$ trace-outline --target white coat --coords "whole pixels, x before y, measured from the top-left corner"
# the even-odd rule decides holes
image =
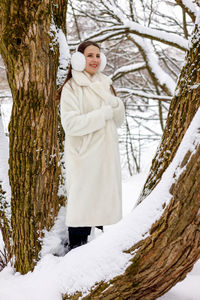
[[[124,119],[124,106],[121,100],[113,95],[110,89],[111,81],[109,77],[101,73],[94,74],[92,82],[86,72],[80,72],[72,70],[72,78],[64,85],[61,96],[61,120],[63,128],[65,132],[65,154],[64,154],[66,170],[67,199],[66,220],[66,225],[71,227],[108,225],[118,222],[122,216],[121,176],[117,129],[122,123]],[[106,104],[113,107],[113,118],[106,121],[103,108]]]

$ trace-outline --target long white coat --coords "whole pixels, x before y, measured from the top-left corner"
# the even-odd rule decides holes
[[[71,79],[67,82],[63,88],[61,96],[61,120],[65,133],[65,161],[67,176],[66,180],[68,197],[67,201],[66,224],[73,227],[86,226],[109,225],[117,222],[121,219],[122,215],[121,182],[121,173],[117,129],[122,123],[124,119],[124,106],[121,100],[110,92],[111,79],[102,73],[95,74],[92,82],[85,72],[79,72],[73,70]],[[113,108],[113,119],[106,121],[102,107],[110,104]]]

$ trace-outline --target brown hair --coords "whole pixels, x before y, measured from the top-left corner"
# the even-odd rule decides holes
[[[64,82],[61,86],[57,91],[56,99],[59,103],[61,95],[63,87],[66,83],[67,82],[69,81],[72,76],[72,67],[70,63],[68,70],[68,72],[66,78]],[[85,41],[81,43],[78,47],[77,51],[83,53],[84,53],[84,51],[87,47],[92,45],[100,49],[100,46],[96,43],[92,41],[88,41],[90,40],[86,41]]]

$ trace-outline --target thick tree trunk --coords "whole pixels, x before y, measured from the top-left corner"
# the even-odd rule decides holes
[[[169,203],[166,207],[161,218],[152,225],[148,237],[134,245],[127,252],[132,254],[132,262],[123,274],[114,278],[107,283],[101,282],[95,285],[88,296],[84,297],[80,299],[90,299],[119,300],[123,299],[146,300],[151,300],[156,299],[165,293],[179,281],[183,280],[194,264],[200,257],[200,147],[200,131],[198,131],[193,139],[193,145],[195,149],[192,153],[189,146],[185,143],[183,147],[188,147],[188,152],[180,162],[178,175],[174,174],[174,182],[169,191],[171,195],[171,199]],[[162,174],[169,164],[166,155],[169,146],[169,161],[173,161],[172,160],[193,117],[200,105],[199,84],[199,50],[200,44],[198,27],[196,29],[193,44],[187,56],[187,62],[181,74],[178,85],[179,89],[179,94],[173,102],[169,113],[167,126],[165,131],[161,148],[165,149],[160,157],[161,162],[160,164]],[[82,294],[77,292],[74,296],[65,295],[62,299],[70,299],[74,300],[79,298]],[[159,173],[156,178],[160,179],[161,173]],[[187,78],[190,74],[190,80]]]
[[[186,60],[187,62],[182,70],[181,74],[179,78],[175,95],[172,100],[169,110],[166,126],[162,139],[161,143],[152,162],[151,169],[149,175],[145,184],[138,203],[140,203],[154,188],[160,180],[164,171],[169,165],[173,159],[185,133],[191,122],[197,110],[200,105],[200,71],[199,73],[200,65],[200,40],[196,39],[196,35],[194,35],[193,40],[193,45],[190,49],[187,55]]]
[[[65,27],[65,16],[67,1],[33,0],[13,1],[1,1],[1,43],[0,50],[6,66],[8,79],[13,97],[13,108],[9,127],[10,151],[9,163],[10,167],[9,174],[11,189],[12,231],[16,270],[25,273],[33,268],[40,249],[40,244],[39,240],[42,236],[44,229],[51,229],[60,206],[64,201],[57,196],[60,175],[59,158],[59,146],[57,133],[58,129],[58,115],[57,104],[55,100],[56,90],[56,80],[58,64],[59,51],[51,25],[53,20],[56,25]],[[62,17],[57,13],[64,12]]]

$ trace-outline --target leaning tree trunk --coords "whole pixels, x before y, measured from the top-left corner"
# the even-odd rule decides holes
[[[59,48],[56,41],[55,25],[63,29],[65,25],[67,1],[61,0],[25,0],[21,1],[13,0],[1,0],[0,24],[1,40],[0,51],[7,69],[7,75],[13,98],[13,105],[11,119],[9,126],[9,145],[10,149],[9,160],[10,169],[9,176],[11,188],[12,236],[16,270],[23,273],[32,270],[37,259],[40,248],[39,240],[42,236],[44,229],[50,229],[53,223],[63,199],[58,198],[58,189],[60,172],[59,161],[59,146],[57,134],[58,126],[58,115],[57,104],[55,100],[56,90],[56,81],[59,53]]]
[[[138,202],[139,203],[153,190],[162,177],[162,175],[173,159],[185,133],[191,122],[197,110],[200,105],[200,63],[200,41],[194,37],[193,40],[193,46],[189,50],[187,57],[187,62],[182,70],[177,86],[175,95],[172,100],[169,110],[166,126],[162,139],[161,143],[152,162],[150,172]]]
[[[163,212],[161,218],[154,223],[150,229],[148,237],[134,245],[130,249],[124,252],[132,254],[131,263],[124,273],[114,278],[108,282],[101,282],[96,284],[88,295],[80,299],[92,299],[117,300],[115,299],[154,300],[164,294],[179,281],[183,280],[194,264],[200,257],[200,117],[199,70],[198,72],[200,60],[198,59],[200,51],[200,29],[196,28],[193,44],[188,52],[186,66],[183,68],[178,85],[179,94],[173,102],[169,113],[167,126],[164,134],[164,138],[170,150],[175,148],[177,150],[186,129],[193,118],[195,112],[199,107],[198,116],[195,120],[198,124],[198,129],[193,137],[193,142],[192,146],[194,149],[191,153],[191,145],[183,144],[188,151],[183,159],[179,159],[179,165],[176,165],[174,176],[174,181],[169,191],[171,195],[170,201]],[[78,292],[72,296],[64,295],[62,299],[69,299],[74,300],[80,297],[82,293]],[[161,157],[164,160],[162,173],[169,163],[165,156]],[[170,161],[175,154],[170,153]],[[188,80],[189,74],[191,82]],[[165,180],[169,181],[170,177]],[[182,123],[184,119],[186,123]],[[162,143],[163,147],[167,147]]]

